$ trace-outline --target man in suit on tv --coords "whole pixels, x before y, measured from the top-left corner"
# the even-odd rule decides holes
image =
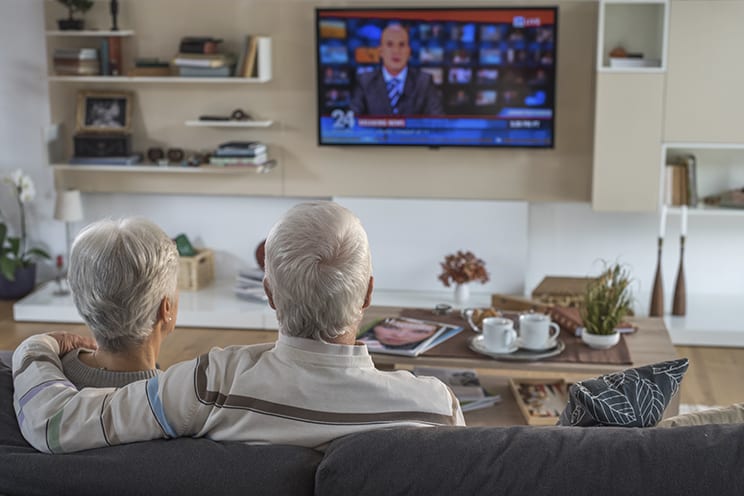
[[[381,67],[371,72],[364,73],[358,76],[351,104],[352,111],[358,115],[442,115],[443,111],[441,96],[430,75],[407,65],[411,53],[408,31],[399,24],[391,24],[384,29],[381,36],[379,51],[382,62]]]

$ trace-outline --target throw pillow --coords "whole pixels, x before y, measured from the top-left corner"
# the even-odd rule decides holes
[[[569,402],[559,419],[558,425],[571,426],[595,426],[599,425],[631,427],[647,427],[654,426],[660,421],[667,406],[679,389],[679,385],[688,367],[688,359],[682,358],[641,367],[630,369],[575,383],[569,388]]]

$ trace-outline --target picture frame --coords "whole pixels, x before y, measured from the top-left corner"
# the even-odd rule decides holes
[[[133,93],[124,91],[91,91],[85,90],[78,93],[76,120],[76,131],[88,133],[129,133],[131,129],[131,122]]]

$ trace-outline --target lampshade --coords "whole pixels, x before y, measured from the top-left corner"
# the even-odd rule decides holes
[[[54,216],[55,219],[70,222],[82,220],[83,217],[80,190],[66,190],[64,191],[58,191],[57,193]]]

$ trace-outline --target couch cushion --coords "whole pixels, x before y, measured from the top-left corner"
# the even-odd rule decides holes
[[[146,442],[61,455],[51,455],[39,453],[27,444],[18,428],[12,404],[12,382],[9,353],[0,352],[0,468],[0,495],[67,494],[85,495],[178,494],[264,494],[268,495],[285,494],[313,494],[314,474],[323,454],[310,449],[288,446],[251,446],[240,443],[219,443],[204,439],[187,438]]]
[[[744,424],[744,402],[722,407],[716,407],[680,415],[675,416],[662,421],[657,425],[660,427],[675,427],[691,425],[719,424],[740,423]]]
[[[590,429],[569,427],[538,427],[400,428],[355,434],[335,441],[329,445],[316,477],[316,495],[390,496],[397,495],[583,495],[622,496],[632,495],[677,496],[710,494],[718,496],[744,494],[744,471],[740,468],[744,453],[744,425],[677,427],[677,429],[600,427]]]
[[[662,419],[664,411],[673,397],[678,392],[680,383],[688,367],[688,359],[682,358],[677,360],[669,361],[609,374],[573,384],[569,389],[569,401],[558,421],[558,425],[587,426],[604,425],[630,427],[647,427],[654,426]]]

